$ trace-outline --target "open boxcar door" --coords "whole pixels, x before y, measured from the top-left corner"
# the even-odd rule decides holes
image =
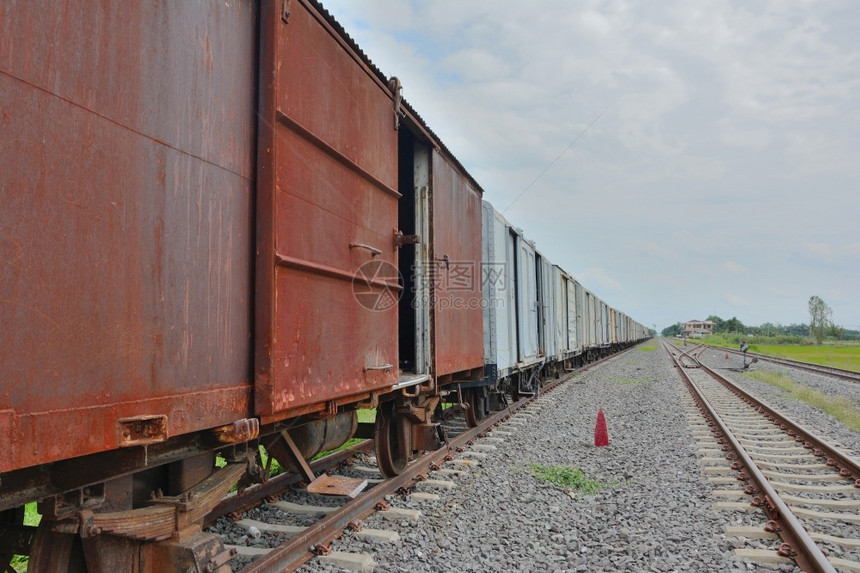
[[[261,19],[260,133],[258,153],[256,352],[255,410],[267,421],[361,399],[374,390],[390,388],[398,379],[397,302],[400,292],[394,234],[398,221],[398,149],[394,98],[384,79],[359,56],[355,48],[308,2],[264,1]]]

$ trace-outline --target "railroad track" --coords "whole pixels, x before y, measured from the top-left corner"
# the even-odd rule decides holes
[[[244,547],[229,542],[235,535],[228,537],[228,545],[238,553],[239,558],[260,557],[240,571],[246,573],[292,570],[316,556],[353,570],[373,570],[373,557],[366,554],[331,554],[330,542],[346,531],[382,541],[397,541],[390,536],[397,534],[383,530],[363,530],[358,522],[375,511],[390,519],[412,521],[419,519],[421,511],[414,509],[415,502],[435,499],[434,489],[447,489],[451,487],[450,480],[475,462],[475,453],[466,451],[479,437],[490,438],[494,427],[507,420],[530,403],[533,398],[525,398],[487,418],[477,428],[468,428],[463,416],[447,419],[443,424],[449,436],[448,445],[413,462],[403,474],[386,480],[379,471],[372,455],[359,453],[330,471],[337,475],[367,479],[369,487],[354,499],[309,495],[301,488],[294,488],[280,496],[269,496],[268,502],[233,523],[234,532],[248,532]],[[261,533],[251,534],[251,526]]]
[[[324,472],[346,477],[366,479],[369,486],[353,499],[312,495],[305,492],[298,476],[284,474],[249,489],[241,495],[235,494],[225,499],[206,519],[211,530],[220,533],[235,556],[231,565],[237,570],[250,573],[292,570],[316,556],[354,570],[372,570],[372,556],[330,554],[330,542],[345,532],[383,541],[391,541],[392,532],[361,529],[360,521],[375,511],[395,520],[416,520],[419,512],[412,508],[416,502],[435,499],[433,489],[449,489],[451,478],[465,471],[481,457],[480,448],[494,447],[493,430],[528,406],[536,397],[528,397],[511,404],[503,410],[488,416],[475,428],[469,428],[464,415],[445,414],[441,424],[448,438],[447,446],[428,453],[409,465],[401,475],[386,480],[379,471],[374,456],[369,453],[373,442],[367,441],[337,455],[317,460],[311,467],[318,474]],[[544,386],[540,392],[549,391],[574,375],[569,374]]]
[[[436,500],[436,491],[454,487],[452,481],[486,456],[481,450],[495,448],[503,432],[500,426],[528,423],[529,414],[522,414],[538,397],[524,398],[482,419],[477,427],[470,428],[461,409],[450,408],[440,422],[447,437],[447,444],[440,449],[426,454],[413,462],[398,476],[386,479],[379,471],[372,453],[373,443],[371,439],[312,463],[310,468],[318,475],[324,472],[368,481],[367,488],[353,499],[307,494],[298,475],[282,474],[263,484],[252,486],[241,494],[233,494],[224,499],[205,520],[210,530],[221,534],[226,544],[235,554],[230,566],[245,573],[292,571],[309,560],[319,557],[341,567],[357,570],[373,570],[373,557],[366,554],[340,554],[330,552],[331,542],[347,532],[382,542],[396,541],[396,533],[384,530],[362,529],[361,520],[378,511],[383,517],[409,521],[418,519],[416,508],[423,502]],[[539,390],[542,396],[575,375],[604,362],[609,356],[546,384]]]
[[[724,509],[748,512],[760,508],[766,517],[762,519],[751,516],[747,526],[726,528],[728,535],[757,540],[754,548],[740,548],[736,550],[740,557],[756,561],[785,561],[792,559],[805,571],[860,571],[860,462],[809,430],[794,423],[705,366],[691,368],[689,360],[702,352],[704,348],[685,351],[664,343],[691,392],[692,399],[705,419],[695,415],[692,420],[694,436],[700,441],[703,470],[717,487],[713,494],[721,499],[716,506]]]
[[[747,356],[761,361],[768,362],[819,374],[830,376],[839,379],[860,383],[860,372],[853,371],[821,365],[789,359],[775,357],[757,353],[747,352]],[[702,347],[715,349],[721,352],[726,352],[743,357],[743,353],[739,351],[722,347],[710,347],[704,346]]]

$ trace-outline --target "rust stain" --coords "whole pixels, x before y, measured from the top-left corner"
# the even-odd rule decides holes
[[[22,244],[0,229],[0,261],[16,270],[24,270],[24,251]]]
[[[201,10],[182,3],[138,3],[127,6],[61,0],[51,11],[31,2],[12,3],[5,11],[0,43],[22,57],[0,59],[0,157],[11,158],[0,171],[0,326],[10,335],[0,359],[2,409],[13,407],[20,422],[14,436],[16,463],[40,463],[115,447],[116,418],[168,412],[182,431],[216,426],[249,415],[251,360],[253,240],[252,227],[255,121],[252,111],[257,100],[254,76],[257,31],[254,18],[233,18],[237,10],[216,2]],[[88,428],[66,444],[57,444],[70,426]],[[214,217],[195,220],[195,208]],[[218,389],[237,390],[228,401]],[[217,262],[207,276],[205,260]]]

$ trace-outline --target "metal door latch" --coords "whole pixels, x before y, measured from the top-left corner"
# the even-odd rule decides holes
[[[394,247],[398,248],[402,246],[416,244],[421,244],[421,239],[420,235],[405,235],[399,230],[394,230]]]

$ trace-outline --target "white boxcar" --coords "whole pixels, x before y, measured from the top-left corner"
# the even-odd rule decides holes
[[[557,312],[556,293],[554,286],[554,268],[551,262],[539,252],[537,252],[537,281],[538,303],[537,307],[539,339],[539,356],[544,357],[547,362],[553,362],[560,359],[561,343],[562,339],[556,331],[556,323],[561,320],[561,315]]]
[[[585,351],[594,345],[595,334],[594,329],[594,324],[592,318],[592,298],[587,290],[586,290],[578,280],[575,284],[576,298],[576,314],[577,332],[581,334],[579,339],[581,351]]]
[[[510,226],[503,216],[497,212],[489,202],[483,201],[482,208],[483,227],[482,232],[482,280],[485,300],[484,305],[484,350],[486,374],[492,382],[509,375],[518,360],[517,348],[516,295],[515,285],[514,244]]]
[[[558,357],[562,360],[569,359],[580,352],[581,348],[577,333],[577,319],[576,286],[574,279],[559,266],[553,265],[554,312],[554,329],[558,347]]]
[[[607,304],[601,300],[599,301],[600,317],[600,346],[604,347],[610,345],[610,331],[609,312],[609,308]]]
[[[551,287],[552,265],[537,253],[533,244],[524,237],[521,230],[514,228],[489,202],[483,201],[482,251],[483,255],[482,274],[484,289],[484,335],[485,377],[488,383],[497,385],[501,381],[509,380],[516,389],[530,392],[546,358],[545,351],[558,343],[550,330],[554,329],[554,321],[542,307],[555,304]]]
[[[523,237],[521,230],[512,228],[512,236],[514,241],[516,257],[515,264],[516,271],[517,325],[519,349],[518,358],[518,367],[522,368],[539,361],[539,351],[538,312],[539,308],[537,278],[537,258],[534,244]]]
[[[573,278],[565,272],[564,275],[565,290],[567,299],[566,307],[567,313],[567,349],[568,355],[575,355],[581,353],[582,347],[578,330],[576,292],[576,284]]]

